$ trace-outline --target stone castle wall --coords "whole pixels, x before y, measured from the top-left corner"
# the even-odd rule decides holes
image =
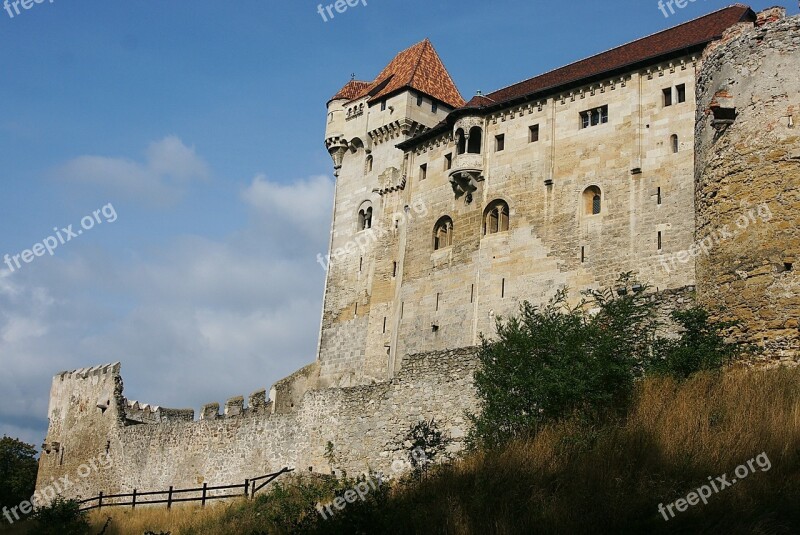
[[[289,413],[271,412],[262,392],[252,395],[246,408],[241,397],[228,401],[224,415],[219,413],[219,404],[205,405],[197,422],[192,411],[177,411],[144,405],[123,398],[119,365],[61,374],[54,379],[47,447],[40,460],[38,489],[65,475],[80,484],[65,491],[65,497],[92,497],[100,493],[127,493],[136,490],[166,490],[170,485],[186,489],[207,483],[214,485],[234,484],[288,467],[325,473],[344,470],[353,475],[375,469],[392,475],[392,461],[408,459],[404,440],[409,427],[421,420],[434,418],[453,439],[450,452],[461,450],[467,427],[465,412],[476,410],[472,375],[476,365],[474,348],[408,356],[399,374],[393,380],[372,385],[307,391]],[[86,478],[76,477],[80,466],[108,450],[112,466],[96,471]],[[324,456],[327,442],[333,443],[336,460],[332,467]],[[105,410],[98,406],[110,403]]]
[[[742,327],[733,331],[738,339],[756,344],[771,358],[797,360],[800,356],[800,277],[798,273],[800,254],[800,127],[800,17],[782,18],[778,8],[770,18],[762,14],[758,25],[732,36],[708,53],[698,80],[697,158],[696,163],[697,240],[709,239],[709,255],[699,255],[697,262],[698,296],[702,303],[712,307],[726,307],[721,319],[742,321]]]

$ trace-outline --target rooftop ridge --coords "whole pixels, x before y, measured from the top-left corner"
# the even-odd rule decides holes
[[[525,78],[521,80],[496,89],[487,94],[483,95],[486,99],[488,96],[524,83],[537,78],[551,74],[557,71],[600,56],[625,47],[643,40],[651,38],[663,33],[668,32],[680,27],[691,24],[706,18],[716,15],[721,12],[737,7],[745,9],[752,9],[750,6],[739,3],[735,3],[681,23],[626,42],[596,53],[540,73],[532,77]],[[678,46],[676,49],[684,48],[684,46]]]

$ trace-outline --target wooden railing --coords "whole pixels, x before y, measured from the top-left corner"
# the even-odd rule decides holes
[[[255,478],[245,480],[244,484],[217,486],[209,486],[205,482],[202,487],[187,489],[175,489],[171,485],[167,491],[156,491],[140,492],[135,488],[131,494],[105,494],[101,491],[98,496],[78,502],[82,512],[107,507],[118,507],[122,506],[134,508],[143,505],[155,505],[166,504],[169,509],[174,503],[199,501],[204,508],[207,501],[240,497],[253,498],[257,492],[282,475],[294,471],[288,467],[275,473]],[[184,496],[193,493],[199,494],[199,496]]]

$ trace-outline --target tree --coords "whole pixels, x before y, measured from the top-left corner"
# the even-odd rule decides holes
[[[625,411],[631,397],[636,376],[641,374],[642,364],[648,356],[656,332],[655,303],[645,294],[646,286],[638,283],[628,273],[622,274],[615,289],[586,292],[582,301],[572,308],[567,304],[567,289],[559,290],[547,304],[540,307],[524,302],[517,317],[496,320],[497,340],[492,342],[483,337],[478,356],[480,365],[474,376],[481,412],[470,416],[473,426],[470,437],[470,444],[492,447],[516,437],[535,433],[542,423],[557,421],[576,414],[593,421],[609,413]]]
[[[646,362],[647,373],[670,376],[684,380],[699,371],[719,369],[741,355],[747,348],[726,341],[723,332],[727,329],[736,325],[736,322],[725,322],[711,323],[709,312],[700,307],[693,307],[685,310],[672,312],[671,317],[682,329],[679,337],[675,339],[661,339],[656,342],[651,358]]]
[[[29,500],[34,493],[38,467],[38,463],[35,457],[37,452],[34,446],[25,443],[17,439],[5,436],[0,441],[0,505],[4,505],[9,507],[17,505],[23,501]]]
[[[429,464],[433,464],[439,457],[445,453],[448,444],[450,440],[443,432],[439,430],[438,424],[433,418],[430,420],[421,420],[409,428],[406,437],[406,443],[411,445],[408,448],[409,460],[415,473],[418,474],[426,472]]]

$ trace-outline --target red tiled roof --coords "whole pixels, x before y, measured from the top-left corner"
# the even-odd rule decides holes
[[[399,53],[371,83],[350,81],[334,98],[347,98],[354,100],[369,95],[371,104],[402,89],[414,89],[454,108],[462,107],[465,102],[430,41],[427,39]]]
[[[370,86],[370,82],[364,81],[351,80],[339,91],[329,101],[341,99],[351,100],[356,98],[360,95],[363,94],[365,89]]]
[[[495,102],[502,102],[620,69],[653,58],[695,46],[705,44],[722,36],[723,32],[738,22],[755,20],[756,15],[747,5],[736,4],[691,21],[632,42],[488,94],[484,97]],[[485,106],[485,99],[473,99],[469,102],[475,106]]]

